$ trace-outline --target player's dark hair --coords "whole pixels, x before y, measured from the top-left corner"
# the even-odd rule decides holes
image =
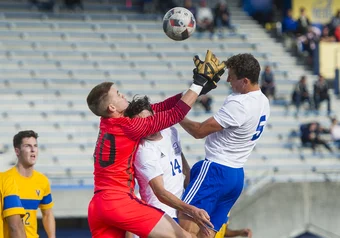
[[[132,118],[140,113],[144,110],[148,110],[149,111],[153,114],[153,112],[149,98],[147,96],[141,97],[137,97],[139,96],[135,95],[129,105],[126,109],[124,113],[124,117],[125,116]]]
[[[234,72],[237,78],[237,79],[248,78],[251,82],[253,84],[258,84],[259,76],[261,69],[260,65],[256,58],[253,55],[246,53],[242,54],[238,54],[233,56],[228,59],[225,63],[228,69],[233,69]]]
[[[87,103],[89,108],[95,115],[105,117],[106,115],[106,108],[103,108],[102,102],[104,101],[107,96],[110,89],[114,83],[112,82],[104,82],[100,84],[99,84],[93,88],[90,92],[87,97]]]
[[[26,130],[24,131],[20,131],[14,136],[13,140],[13,144],[14,148],[20,148],[21,144],[22,144],[22,140],[25,138],[29,138],[34,137],[36,139],[38,138],[38,134],[32,130]]]

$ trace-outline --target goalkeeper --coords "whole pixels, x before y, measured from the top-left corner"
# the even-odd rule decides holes
[[[129,231],[141,237],[166,237],[188,237],[192,237],[189,233],[184,231],[172,218],[155,208],[146,204],[134,195],[134,153],[139,143],[140,139],[176,124],[184,118],[199,95],[212,89],[216,86],[213,80],[225,66],[208,50],[205,60],[194,75],[193,85],[184,93],[176,95],[160,103],[151,105],[155,115],[145,118],[132,118],[124,117],[124,112],[128,105],[128,101],[124,97],[111,82],[105,82],[93,87],[87,98],[87,103],[90,110],[96,115],[101,117],[99,133],[94,154],[94,195],[89,205],[88,212],[88,219],[91,232],[93,238],[125,237],[125,231]],[[205,219],[207,227],[211,225],[208,214],[204,211],[197,215]]]

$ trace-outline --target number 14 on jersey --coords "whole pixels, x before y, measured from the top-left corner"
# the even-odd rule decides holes
[[[177,159],[176,159],[172,162],[171,160],[170,163],[172,170],[172,175],[175,176],[176,174],[177,172],[177,174],[182,173],[181,167]]]

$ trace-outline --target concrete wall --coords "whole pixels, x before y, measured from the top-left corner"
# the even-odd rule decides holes
[[[329,182],[327,183],[277,183],[268,185],[251,195],[243,193],[231,211],[230,228],[237,228],[248,227],[252,229],[254,234],[253,238],[293,238],[307,231],[323,237],[332,238],[340,238],[340,183]],[[93,188],[78,189],[52,189],[53,197],[55,204],[54,210],[56,217],[87,217],[87,206],[93,195]]]
[[[248,227],[252,229],[254,234],[253,238],[292,238],[308,231],[320,236],[330,238],[340,238],[340,183],[328,182],[324,183],[277,183],[269,185],[250,196],[243,193],[231,211],[230,228],[235,228]]]
[[[87,217],[87,211],[88,205],[93,195],[93,188],[86,187],[84,188],[76,188],[72,189],[72,188],[63,189],[59,188],[54,190],[52,186],[52,194],[53,200],[55,204],[54,209],[54,213],[57,218],[74,217]]]

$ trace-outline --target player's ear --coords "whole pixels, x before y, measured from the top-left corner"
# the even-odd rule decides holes
[[[249,79],[247,78],[243,78],[244,84],[246,85],[251,83]]]
[[[20,152],[20,148],[15,148],[15,152],[16,156],[19,156]]]
[[[116,111],[116,107],[112,104],[109,104],[107,108],[107,112],[109,115],[115,112]]]

